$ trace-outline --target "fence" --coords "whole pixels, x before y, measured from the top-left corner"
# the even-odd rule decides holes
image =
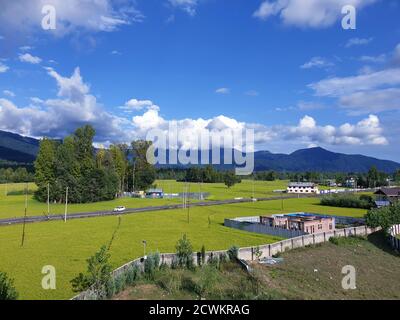
[[[400,251],[400,239],[396,236],[400,234],[400,224],[397,225],[393,225],[389,230],[389,240],[393,248]]]
[[[379,228],[370,228],[366,226],[360,226],[336,230],[328,232],[304,235],[270,244],[253,247],[240,248],[238,254],[238,258],[243,260],[252,261],[258,258],[267,258],[282,252],[293,249],[321,243],[329,241],[330,238],[335,237],[364,236],[368,235],[381,229]],[[144,258],[142,257],[129,262],[113,271],[111,276],[117,277],[127,271],[131,266],[138,265],[143,272],[144,266]],[[161,262],[170,265],[177,254],[165,253],[167,254],[160,254]],[[221,251],[216,251],[206,252],[206,262],[212,257],[227,254],[227,250],[223,250]],[[85,300],[90,299],[91,295],[90,291],[85,291],[72,298],[72,300]],[[198,265],[198,253],[193,253],[193,258],[195,265]],[[256,252],[260,252],[262,256],[256,257]]]

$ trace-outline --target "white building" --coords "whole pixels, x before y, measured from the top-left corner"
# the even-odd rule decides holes
[[[289,182],[287,189],[287,193],[306,194],[313,194],[311,193],[319,194],[319,190],[317,186],[313,183],[307,182],[291,182],[290,184]]]

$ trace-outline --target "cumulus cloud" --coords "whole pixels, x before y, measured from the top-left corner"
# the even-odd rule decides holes
[[[322,68],[327,69],[335,65],[333,63],[329,61],[324,58],[320,57],[314,57],[309,61],[300,66],[301,69]]]
[[[189,14],[189,15],[194,16],[196,13],[196,9],[198,4],[198,0],[169,0],[169,3],[174,7],[180,8]]]
[[[335,127],[331,125],[321,126],[318,125],[314,118],[307,116],[302,118],[297,126],[289,127],[282,127],[281,131],[284,136],[284,139],[290,140],[292,139],[301,140],[305,143],[313,143],[335,145],[384,145],[388,144],[387,139],[382,135],[383,131],[381,127],[379,118],[374,115],[369,115],[369,117],[362,120],[355,124],[346,123],[338,127]]]
[[[56,80],[58,88],[57,98],[45,100],[35,98],[31,101],[36,105],[30,105],[26,107],[18,107],[10,101],[6,99],[0,99],[0,129],[37,137],[44,136],[56,137],[60,138],[74,131],[76,128],[85,124],[91,124],[96,128],[98,141],[123,141],[128,140],[123,127],[129,122],[126,119],[120,118],[107,112],[98,103],[95,97],[89,93],[89,86],[83,82],[79,68],[76,68],[71,77],[65,77],[60,75],[53,68],[46,68],[48,74]]]
[[[342,7],[346,5],[352,5],[359,9],[360,9],[375,2],[377,0],[311,0],[307,1],[301,0],[266,0],[261,3],[259,8],[254,12],[253,16],[262,20],[266,20],[272,16],[279,16],[285,25],[291,25],[299,27],[309,27],[314,28],[327,27],[332,25],[342,16],[341,11]]]
[[[130,99],[130,100],[126,102],[124,106],[120,107],[122,109],[128,111],[138,111],[142,110],[146,108],[150,110],[159,110],[159,107],[156,105],[150,100],[146,100]]]
[[[293,126],[284,125],[268,126],[242,122],[222,115],[208,119],[201,118],[197,119],[168,120],[161,116],[158,110],[148,110],[142,115],[133,117],[132,121],[135,131],[138,136],[145,137],[148,131],[158,129],[166,135],[171,134],[170,127],[174,125],[178,129],[174,135],[178,143],[178,147],[188,148],[198,146],[198,140],[200,136],[210,132],[214,135],[226,136],[230,137],[245,133],[246,128],[254,130],[255,142],[256,145],[263,145],[277,141],[281,143],[294,142],[300,144],[339,145],[386,145],[388,142],[383,133],[379,118],[373,114],[366,118],[354,124],[346,123],[337,127],[330,125],[321,126],[317,124],[316,120],[310,116],[306,116],[301,119],[298,124]],[[237,145],[235,147],[239,149],[243,146]]]
[[[87,0],[83,1],[79,0],[21,0],[17,1],[0,1],[0,31],[5,27],[4,32],[10,33],[37,30],[41,30],[41,22],[43,18],[42,9],[44,5],[51,5],[55,7],[57,16],[57,29],[51,31],[58,36],[67,34],[77,29],[92,32],[104,31],[108,32],[116,30],[121,26],[137,22],[143,21],[144,17],[142,13],[136,9],[134,0]]]
[[[355,46],[366,45],[373,41],[373,40],[372,36],[371,38],[352,38],[348,40],[345,46],[347,48],[351,48],[349,47]]]
[[[23,62],[34,64],[39,64],[42,60],[42,59],[36,56],[32,56],[31,54],[27,53],[23,54],[19,54],[19,59],[22,63]]]

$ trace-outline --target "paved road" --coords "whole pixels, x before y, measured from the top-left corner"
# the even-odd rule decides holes
[[[176,209],[181,209],[183,204],[172,204],[174,205],[154,206],[139,208],[133,208],[127,209],[122,213],[118,213],[110,211],[103,211],[80,213],[72,213],[67,215],[67,220],[76,219],[91,218],[95,217],[110,216],[114,216],[132,214],[144,212],[154,211],[158,211]],[[207,206],[211,206],[228,204],[241,203],[247,203],[253,201],[250,199],[243,199],[237,200],[233,199],[231,200],[207,201],[190,203],[189,207]],[[26,217],[25,222],[28,223],[41,222],[63,220],[65,215],[57,214],[59,215],[41,216],[30,216]],[[4,226],[17,224],[21,224],[25,221],[23,217],[14,218],[0,219],[0,226]],[[297,195],[292,195],[290,196],[278,197],[258,198],[257,201],[267,201],[285,199],[297,198]]]

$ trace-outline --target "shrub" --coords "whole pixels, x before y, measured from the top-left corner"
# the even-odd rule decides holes
[[[233,247],[229,248],[228,253],[227,251],[230,260],[236,260],[238,258],[239,248],[236,246],[231,246]]]
[[[126,281],[127,285],[133,285],[137,279],[138,280],[140,277],[140,269],[138,265],[133,265],[127,270],[126,275]]]
[[[170,294],[174,292],[179,291],[181,288],[181,282],[182,282],[181,278],[181,274],[178,272],[170,272],[172,271],[167,269],[162,275],[158,278],[157,283],[162,289],[166,290]]]
[[[374,206],[374,202],[372,198],[372,197],[366,195],[362,195],[358,197],[354,195],[333,195],[331,196],[323,197],[320,202],[321,205],[328,206],[340,207],[353,208],[370,209]]]
[[[149,254],[145,260],[144,265],[144,271],[146,278],[152,280],[154,279],[155,271],[156,269],[154,256],[151,254]]]
[[[18,298],[18,294],[14,286],[13,279],[10,279],[6,273],[0,271],[0,300],[15,300]]]
[[[114,283],[115,281],[115,293],[117,294],[122,291],[126,288],[126,276],[123,274],[120,275],[116,277]]]
[[[206,261],[206,250],[204,244],[201,249],[201,258],[203,265]]]
[[[193,260],[193,251],[192,246],[190,242],[187,238],[186,234],[184,234],[182,238],[177,242],[176,246],[178,263],[179,267],[193,268],[194,265]]]
[[[389,229],[392,225],[399,224],[400,222],[400,202],[398,202],[393,205],[389,207],[385,207],[378,209],[371,209],[365,216],[366,223],[368,226],[373,228],[380,227],[387,233]]]
[[[112,298],[116,293],[116,289],[115,282],[113,278],[110,278],[107,282],[105,287],[106,293],[107,298]]]

